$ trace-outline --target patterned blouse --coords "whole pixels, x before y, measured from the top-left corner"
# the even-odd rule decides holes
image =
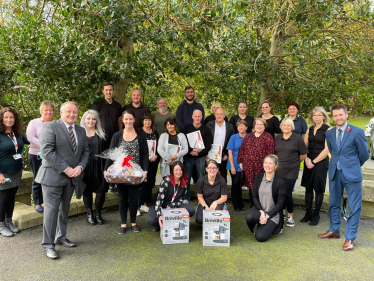
[[[237,162],[242,163],[243,167],[244,177],[242,174],[242,186],[245,186],[251,189],[253,188],[253,183],[257,174],[264,173],[263,164],[264,157],[270,154],[274,154],[274,138],[268,132],[264,132],[258,137],[256,137],[254,131],[253,133],[247,134],[243,141],[238,154]]]
[[[138,137],[135,138],[135,139],[131,141],[127,141],[123,140],[121,144],[121,146],[123,150],[124,153],[128,156],[132,155],[132,159],[131,160],[132,162],[137,164],[140,165],[139,152],[139,146]]]
[[[161,211],[164,203],[164,199],[165,200],[167,196],[169,198],[171,194],[167,194],[169,190],[169,185],[171,185],[169,176],[166,176],[162,181],[159,188],[156,201],[155,208],[156,216],[159,217],[163,214],[162,213]],[[184,195],[186,191],[186,188],[180,188],[177,192],[175,200],[169,204],[168,204],[170,208],[177,208],[183,203]]]

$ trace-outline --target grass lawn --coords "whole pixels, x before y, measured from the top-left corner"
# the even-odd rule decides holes
[[[363,130],[367,129],[365,127],[366,124],[367,126],[371,118],[373,118],[374,116],[364,115],[360,115],[362,116],[356,116],[348,117],[348,122],[353,125],[362,128]]]

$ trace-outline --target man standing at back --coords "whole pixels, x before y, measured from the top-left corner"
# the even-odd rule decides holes
[[[205,111],[202,105],[194,100],[195,92],[194,93],[194,88],[191,86],[186,86],[184,91],[185,93],[186,100],[184,101],[178,106],[176,114],[176,119],[178,128],[180,132],[183,132],[184,128],[188,125],[193,123],[192,115],[193,115],[194,110],[200,110],[202,113],[202,119],[201,123],[204,124]]]
[[[330,229],[326,233],[318,235],[319,238],[340,238],[341,212],[341,205],[344,188],[346,191],[350,213],[345,228],[345,242],[343,246],[344,251],[352,250],[354,247],[354,241],[357,235],[362,205],[362,182],[363,178],[362,174],[361,167],[369,158],[365,136],[363,130],[357,127],[348,124],[347,119],[348,115],[346,106],[342,105],[336,105],[331,108],[332,117],[336,125],[334,128],[326,132],[326,141],[331,155],[331,159],[329,163],[329,192],[330,194],[329,207]]]
[[[147,113],[151,114],[150,110],[145,106],[143,105],[141,101],[142,95],[141,91],[137,89],[134,89],[131,94],[131,98],[132,102],[129,104],[123,107],[122,111],[128,110],[132,110],[134,112],[135,116],[135,122],[134,127],[137,129],[142,127],[142,119],[145,113]],[[124,128],[123,127],[123,124],[122,123],[120,129]]]
[[[58,255],[55,249],[55,244],[70,248],[76,247],[76,244],[71,242],[66,236],[67,225],[71,199],[75,189],[77,199],[81,197],[85,186],[82,180],[84,170],[88,161],[89,151],[85,129],[75,124],[78,117],[78,105],[74,102],[66,102],[60,108],[61,119],[44,125],[39,138],[41,153],[43,157],[42,164],[39,170],[35,181],[42,185],[44,204],[43,233],[43,239],[42,246],[47,257],[51,259],[57,259]]]
[[[104,83],[102,91],[104,95],[104,99],[94,104],[95,105],[91,108],[95,110],[99,113],[101,123],[106,135],[105,145],[105,149],[109,148],[112,137],[115,133],[119,131],[120,124],[122,124],[121,114],[122,112],[122,107],[119,103],[114,100],[113,96],[114,88],[113,84],[109,83]]]
[[[165,98],[160,97],[157,102],[158,108],[157,112],[152,113],[153,121],[154,121],[153,128],[153,129],[157,131],[159,135],[167,131],[166,127],[165,126],[165,120],[170,117],[171,118],[175,118],[174,114],[168,111],[167,102]]]

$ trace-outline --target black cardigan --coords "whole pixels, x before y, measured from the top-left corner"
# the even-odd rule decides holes
[[[144,171],[148,171],[149,163],[149,155],[148,146],[146,138],[146,135],[143,130],[139,130],[138,129],[137,134],[139,145],[139,157],[140,165],[143,170]],[[109,149],[110,148],[120,147],[121,144],[123,139],[123,131],[125,130],[121,130],[113,135]],[[115,162],[110,159],[106,159],[105,167],[104,171],[105,171]]]
[[[266,213],[269,215],[270,219],[278,213],[280,213],[280,222],[283,222],[283,207],[285,199],[286,191],[286,185],[283,179],[277,175],[275,173],[272,185],[272,195],[275,205],[270,212]],[[263,210],[263,208],[259,200],[259,190],[264,174],[258,174],[255,178],[252,195],[253,193],[253,201],[255,208],[259,210]]]

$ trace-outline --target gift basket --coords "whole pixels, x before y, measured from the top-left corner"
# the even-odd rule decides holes
[[[131,161],[133,155],[127,155],[119,148],[114,148],[103,151],[101,154],[95,156],[106,159],[110,159],[115,162],[108,168],[105,176],[106,180],[110,183],[138,185],[144,181],[143,171],[141,167],[137,164]]]

